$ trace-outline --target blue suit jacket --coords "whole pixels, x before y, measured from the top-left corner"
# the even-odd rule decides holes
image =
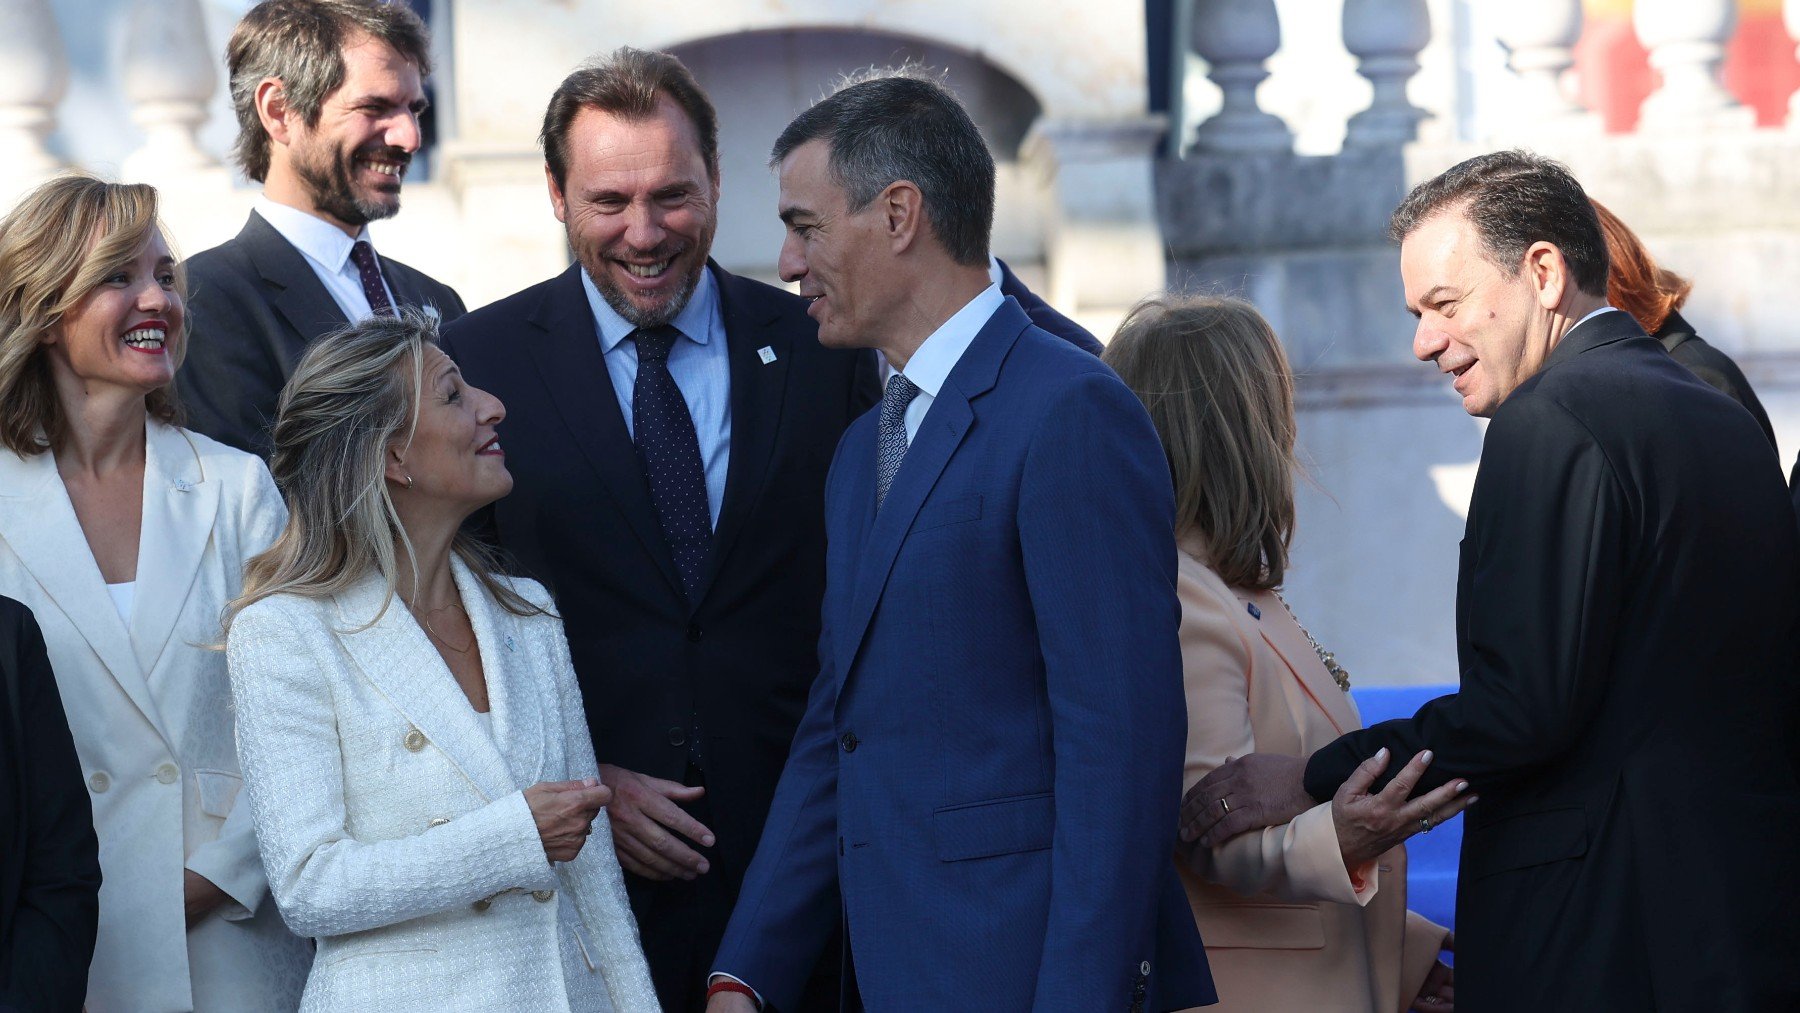
[[[1203,950],[1172,863],[1185,737],[1170,479],[1161,445],[1140,403],[1103,363],[1036,327],[1010,298],[974,339],[927,413],[879,515],[873,505],[878,411],[864,414],[841,440],[827,483],[827,576],[820,672],[715,968],[745,980],[779,1008],[793,1002],[842,908],[863,1000],[872,1011],[1177,1009],[1214,1001]]]

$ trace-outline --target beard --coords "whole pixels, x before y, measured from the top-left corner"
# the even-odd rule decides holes
[[[323,144],[314,150],[318,157],[302,157],[295,160],[295,173],[307,189],[316,209],[347,225],[358,228],[372,221],[393,217],[400,208],[399,185],[412,156],[403,149],[376,144],[342,155]],[[380,192],[366,197],[358,194],[354,180],[357,159],[378,158],[401,165],[401,174],[394,176],[393,193]]]
[[[590,257],[578,255],[584,269],[608,306],[636,328],[648,328],[670,324],[685,308],[699,281],[700,273],[706,266],[706,256],[703,248],[668,297],[653,306],[643,306],[633,301],[630,296],[616,281],[607,267],[608,257],[604,254]],[[692,244],[674,241],[646,255],[639,255],[640,259],[675,260],[695,249]],[[710,233],[701,242],[706,246],[710,246]],[[671,263],[669,270],[677,270],[679,265]]]

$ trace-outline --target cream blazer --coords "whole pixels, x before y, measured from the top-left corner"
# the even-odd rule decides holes
[[[270,902],[247,807],[238,805],[240,779],[225,658],[217,649],[221,608],[240,590],[243,562],[272,542],[286,518],[281,501],[261,460],[196,434],[149,420],[135,603],[128,626],[115,609],[50,452],[26,458],[0,450],[0,593],[24,601],[41,625],[92,802],[102,869],[98,936],[86,1003],[88,1011],[291,1010],[297,1002],[308,958],[305,942],[288,933]],[[232,899],[189,932],[184,928],[183,868],[205,875]]]
[[[1243,835],[1177,863],[1205,945],[1220,998],[1218,1010],[1264,1013],[1403,1013],[1414,999],[1438,953],[1446,930],[1406,910],[1406,849],[1398,846],[1352,875],[1344,868],[1328,802],[1286,824]],[[1304,756],[1362,724],[1351,697],[1336,685],[1303,632],[1274,593],[1231,588],[1205,564],[1205,540],[1190,531],[1179,540],[1178,593],[1182,609],[1180,634],[1189,721],[1184,791],[1229,757],[1259,752]]]
[[[454,577],[478,643],[490,695],[491,736],[424,633],[397,597],[384,608],[384,584],[374,575],[333,599],[276,595],[249,606],[234,620],[227,642],[246,784],[274,898],[292,929],[319,940],[302,1010],[574,1010],[655,1011],[658,1005],[603,811],[576,861],[551,865],[522,791],[535,783],[599,776],[561,622],[552,616],[519,617],[503,609],[459,561]],[[517,581],[518,592],[547,608],[549,596],[536,582]]]

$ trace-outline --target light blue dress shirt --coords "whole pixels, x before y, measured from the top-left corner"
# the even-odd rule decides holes
[[[354,242],[371,240],[366,224],[353,239],[334,225],[303,211],[275,202],[260,194],[252,204],[255,211],[302,255],[319,280],[350,322],[360,322],[371,317],[373,313],[358,270],[350,255]],[[391,306],[400,306],[384,276],[382,282]]]
[[[727,477],[731,438],[730,375],[729,352],[716,281],[709,268],[703,272],[685,307],[671,323],[683,336],[673,344],[668,361],[669,370],[686,404],[695,429],[703,466],[712,525],[717,529]],[[594,318],[603,356],[628,432],[635,435],[632,401],[638,366],[637,343],[624,339],[636,329],[607,303],[585,271],[579,274]]]
[[[904,417],[904,426],[909,447],[948,376],[975,338],[1005,301],[999,290],[998,283],[994,282],[948,319],[921,344],[900,372],[918,387],[920,391],[908,405]]]

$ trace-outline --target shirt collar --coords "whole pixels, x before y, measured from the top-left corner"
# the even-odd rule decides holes
[[[1576,328],[1601,315],[1610,312],[1622,312],[1616,308],[1610,305],[1604,305],[1596,309],[1585,315],[1570,328],[1570,332]]]
[[[292,245],[304,255],[330,272],[339,272],[344,268],[355,242],[370,239],[366,225],[352,238],[336,226],[307,212],[278,203],[259,193],[254,203],[254,210]]]
[[[710,268],[703,267],[698,281],[686,304],[671,323],[683,336],[701,346],[709,343],[718,300],[717,285]],[[604,354],[611,352],[636,329],[637,325],[630,323],[608,304],[586,271],[582,269],[578,273],[595,321]]]
[[[991,284],[930,334],[910,358],[901,373],[927,395],[936,398],[950,373],[980,331],[1005,301],[996,284]]]

